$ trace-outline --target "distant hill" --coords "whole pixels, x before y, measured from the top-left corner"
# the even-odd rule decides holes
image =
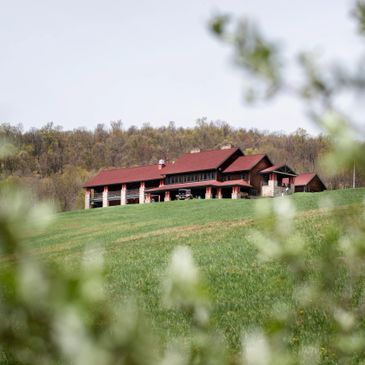
[[[203,150],[217,149],[228,143],[240,148],[246,154],[267,153],[274,163],[287,163],[298,173],[316,171],[329,189],[345,188],[352,187],[352,171],[343,171],[334,177],[321,164],[322,158],[331,148],[330,140],[325,135],[311,136],[302,128],[289,135],[281,132],[271,133],[255,129],[233,128],[228,123],[220,121],[208,121],[204,118],[197,121],[195,126],[190,128],[178,128],[172,122],[162,127],[156,127],[146,124],[140,128],[134,127],[125,128],[120,121],[111,122],[109,126],[100,123],[94,130],[78,129],[67,131],[50,123],[39,129],[24,130],[19,126],[12,126],[8,124],[0,124],[0,139],[5,138],[17,148],[16,154],[0,163],[0,179],[11,179],[13,183],[20,182],[34,191],[35,199],[48,199],[54,201],[61,211],[80,209],[83,205],[82,184],[101,169],[111,167],[126,167],[156,163],[161,159],[172,162],[179,156],[195,148]],[[365,186],[365,177],[357,170],[357,186]]]

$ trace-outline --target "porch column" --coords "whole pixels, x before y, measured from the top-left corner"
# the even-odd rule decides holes
[[[218,199],[222,199],[222,189],[221,188],[217,188],[217,197]]]
[[[85,189],[85,209],[90,209],[90,189]]]
[[[206,199],[211,199],[212,195],[212,188],[210,187],[206,187],[205,198]]]
[[[160,179],[159,187],[161,187],[165,185],[164,179]]]
[[[170,191],[166,191],[165,193],[165,197],[164,201],[170,201]]]
[[[289,193],[294,193],[295,191],[294,181],[294,177],[293,176],[289,176]]]
[[[268,183],[269,189],[269,196],[271,196],[273,197],[280,193],[278,193],[277,184],[277,177],[276,173],[272,173],[270,176]]]
[[[151,203],[151,193],[146,193],[146,196],[145,203]]]
[[[122,184],[121,195],[121,205],[125,205],[127,204],[126,193],[127,187],[126,189],[126,184]]]
[[[108,207],[108,186],[104,186],[104,189],[102,197],[103,201],[102,206],[104,207]]]
[[[238,199],[238,187],[234,186],[232,186],[232,194],[231,198],[234,199]]]
[[[145,200],[145,183],[143,182],[140,183],[139,192],[139,204],[144,204]]]
[[[270,176],[270,178],[269,182],[272,181],[272,185],[275,186],[277,186],[277,177],[276,173],[272,173]]]

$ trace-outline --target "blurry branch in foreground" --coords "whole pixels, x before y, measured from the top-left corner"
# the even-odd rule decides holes
[[[257,202],[256,228],[252,232],[251,239],[257,250],[258,259],[264,262],[273,261],[290,271],[293,280],[292,301],[287,304],[279,300],[272,305],[272,313],[257,328],[242,328],[242,349],[240,357],[228,353],[221,337],[215,330],[210,320],[211,305],[199,271],[195,265],[190,251],[186,248],[177,248],[173,253],[162,283],[162,301],[167,309],[180,311],[190,319],[192,337],[189,342],[178,339],[164,348],[151,335],[136,304],[132,301],[122,306],[110,303],[105,293],[103,273],[104,269],[102,248],[90,247],[78,272],[69,273],[66,268],[47,265],[30,255],[26,241],[31,232],[45,229],[52,216],[47,205],[33,206],[27,202],[25,193],[3,181],[0,185],[0,251],[1,257],[0,284],[0,362],[7,364],[134,364],[192,365],[211,364],[272,365],[276,364],[363,363],[365,356],[365,334],[363,326],[365,315],[365,204],[336,210],[329,199],[321,202],[324,231],[317,237],[309,239],[295,220],[295,208],[287,197]],[[355,141],[358,136],[342,112],[336,111],[331,102],[335,88],[304,59],[309,76],[304,95],[311,100],[324,96],[315,115],[332,137],[334,151],[330,153],[328,162],[334,166],[346,166],[356,159],[358,168],[365,170],[364,154],[360,144]],[[212,28],[220,38],[229,40],[238,49],[237,55],[240,66],[253,77],[259,77],[261,87],[252,94],[266,97],[276,94],[283,80],[279,73],[280,63],[276,51],[250,23],[244,22],[237,28],[242,34],[226,37],[227,19],[212,22]],[[328,336],[324,339],[298,338],[296,331],[305,318],[315,318],[328,324]],[[11,152],[10,146],[0,145],[0,160]],[[363,5],[357,19],[363,19]]]
[[[27,193],[18,186],[2,181],[0,188],[0,364],[72,364],[81,365],[130,364],[134,365],[161,364],[226,364],[225,347],[221,338],[214,331],[209,320],[209,301],[198,270],[193,261],[190,251],[185,248],[177,248],[174,252],[162,284],[164,295],[162,300],[166,308],[181,311],[191,318],[191,323],[193,336],[189,345],[178,339],[164,350],[153,336],[135,302],[131,300],[126,303],[113,304],[109,301],[104,288],[104,272],[103,251],[100,247],[90,246],[85,253],[79,270],[70,272],[66,267],[47,264],[33,256],[27,245],[27,238],[32,234],[42,232],[53,219],[53,212],[47,204],[33,206],[27,197]],[[0,158],[11,153],[7,147],[2,146]]]
[[[342,115],[347,114],[340,110],[337,103],[338,97],[365,92],[365,74],[363,58],[349,70],[336,62],[324,65],[320,63],[320,55],[312,51],[304,50],[292,60],[285,58],[277,41],[272,41],[263,35],[259,28],[253,21],[246,18],[236,19],[228,15],[217,15],[210,20],[209,27],[213,35],[217,37],[220,41],[231,46],[233,50],[233,58],[237,66],[244,74],[244,87],[247,102],[254,102],[274,97],[281,93],[288,93],[303,100],[308,112],[316,122],[326,112],[335,111]],[[362,33],[364,33],[365,25],[365,4],[364,0],[359,0],[354,5],[352,13]],[[294,70],[301,75],[300,79],[293,78]],[[351,118],[347,117],[348,124]]]
[[[361,34],[365,34],[365,1],[361,0],[357,0],[354,7],[353,14],[355,18],[357,21],[359,30]]]
[[[330,200],[321,201],[321,221],[325,223],[324,230],[316,242],[308,238],[295,220],[296,210],[289,197],[258,201],[255,226],[250,238],[257,250],[257,259],[263,263],[273,261],[289,271],[293,281],[292,303],[283,302],[279,299],[272,303],[272,311],[262,324],[252,328],[242,328],[242,351],[240,356],[229,352],[222,336],[216,330],[210,319],[212,305],[201,274],[188,248],[178,246],[173,252],[161,284],[161,302],[166,309],[180,311],[190,320],[191,336],[188,340],[177,338],[164,347],[153,336],[135,302],[131,301],[120,305],[109,302],[104,286],[103,248],[91,246],[85,253],[79,270],[70,272],[64,267],[51,266],[36,259],[27,248],[26,240],[31,232],[43,230],[52,219],[52,214],[46,205],[34,207],[27,203],[22,191],[2,183],[0,187],[0,249],[2,263],[0,274],[0,357],[3,364],[125,364],[142,365],[146,364],[177,365],[215,364],[219,365],[286,364],[316,364],[331,361],[338,363],[360,363],[365,356],[365,336],[362,326],[365,315],[365,204],[350,208],[334,209]],[[298,337],[297,332],[301,322],[316,317],[332,329],[324,338]],[[342,148],[348,144],[346,127],[333,117],[328,117],[338,133],[337,145]],[[358,153],[356,146],[344,158],[351,158]],[[365,164],[362,158],[362,169]]]
[[[292,273],[294,284],[293,303],[274,303],[271,318],[267,320],[263,328],[258,328],[244,338],[243,345],[243,362],[249,364],[273,364],[362,363],[365,357],[365,337],[362,324],[365,318],[365,276],[365,203],[342,210],[333,209],[331,200],[321,201],[325,226],[325,234],[315,238],[316,242],[305,237],[294,223],[295,208],[288,199],[277,199],[273,203],[263,199],[257,205],[259,226],[252,236],[252,242],[257,247],[259,258],[264,261],[273,261],[287,267]],[[300,69],[301,79],[293,81],[278,60],[285,59],[278,54],[278,47],[264,37],[257,27],[247,26],[248,20],[233,21],[229,16],[217,16],[210,22],[210,29],[219,39],[232,46],[236,63],[249,77],[244,79],[251,84],[245,87],[245,91],[257,88],[257,82],[267,90],[276,90],[272,93],[248,92],[255,97],[245,99],[251,102],[275,96],[282,92],[288,92],[302,100],[312,118],[328,135],[333,146],[323,162],[334,176],[343,168],[354,166],[354,160],[361,171],[365,171],[365,156],[362,141],[365,136],[363,128],[356,127],[350,113],[345,113],[340,107],[338,101],[343,96],[363,94],[365,90],[365,74],[362,60],[350,71],[335,63],[329,66],[320,65],[317,56],[310,52],[301,52],[294,64]],[[299,341],[294,329],[307,318],[315,318],[328,324],[328,337],[326,341]],[[365,33],[365,1],[356,1],[353,12],[361,34]],[[317,253],[311,260],[307,253],[312,250]],[[260,49],[268,50],[261,55]],[[260,60],[254,60],[256,54]]]
[[[254,23],[246,19],[239,21],[235,24],[235,29],[230,29],[232,25],[230,17],[222,15],[215,18],[211,21],[210,27],[214,34],[224,42],[232,45],[234,52],[234,61],[244,73],[244,79],[249,82],[245,87],[245,92],[246,100],[249,102],[262,98],[269,98],[274,96],[278,91],[282,85],[281,74],[281,68],[282,64],[278,48],[274,43],[271,43],[264,38]]]

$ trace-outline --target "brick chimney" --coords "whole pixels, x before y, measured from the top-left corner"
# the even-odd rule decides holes
[[[222,146],[221,145],[221,150],[224,150],[233,148],[233,144],[229,143],[227,144],[226,144]]]

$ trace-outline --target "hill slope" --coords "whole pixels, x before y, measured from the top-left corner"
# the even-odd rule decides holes
[[[292,280],[285,267],[274,264],[263,264],[258,261],[250,238],[256,201],[252,200],[196,200],[144,205],[133,205],[58,214],[55,221],[46,233],[30,238],[31,253],[45,260],[54,260],[76,269],[86,247],[94,246],[103,248],[105,252],[107,290],[112,301],[120,302],[131,296],[137,299],[149,317],[153,327],[164,340],[180,335],[189,337],[189,327],[184,317],[172,311],[166,311],[160,304],[160,277],[166,265],[172,249],[179,244],[192,247],[193,254],[205,277],[214,304],[213,319],[218,329],[222,330],[233,351],[239,346],[241,329],[261,323],[277,299],[291,304]],[[365,195],[365,189],[348,190],[309,194],[302,193],[286,198],[295,202],[298,213],[297,223],[303,233],[311,238],[314,244],[320,244],[321,238],[320,231],[325,228],[326,220],[321,218],[322,212],[317,209],[322,198],[331,198],[336,206],[343,207],[343,214],[350,214],[352,209],[345,206],[362,202]],[[307,326],[301,329],[306,336],[321,336],[326,330],[324,322],[312,318],[307,320]]]

